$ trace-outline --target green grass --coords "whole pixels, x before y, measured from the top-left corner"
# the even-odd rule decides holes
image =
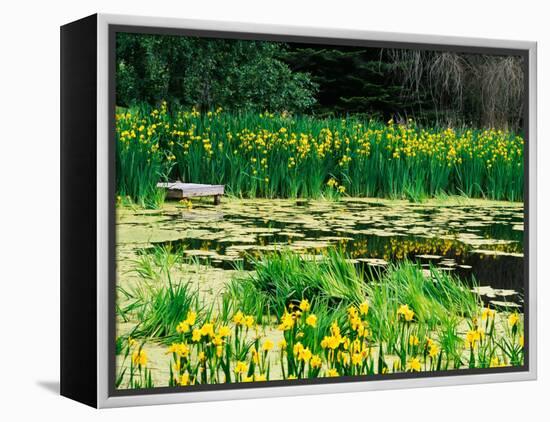
[[[372,309],[369,315],[369,321],[374,337],[391,343],[400,335],[397,312],[400,305],[406,304],[415,312],[415,319],[425,325],[431,331],[445,324],[451,319],[464,319],[474,316],[481,305],[479,297],[458,277],[431,267],[428,276],[423,273],[422,267],[409,261],[393,264],[383,271],[365,273],[349,260],[345,253],[336,249],[329,249],[324,259],[308,259],[288,250],[264,255],[254,261],[256,271],[249,276],[232,279],[225,293],[226,298],[232,298],[233,309],[241,309],[246,313],[256,315],[258,320],[264,315],[281,315],[290,307],[297,304],[303,299],[308,299],[315,310],[322,304],[324,312],[362,302],[367,299]],[[448,341],[453,339],[449,334]]]
[[[523,139],[515,133],[472,128],[419,127],[412,122],[404,124],[385,123],[351,116],[346,119],[247,113],[213,112],[206,114],[179,109],[175,106],[156,109],[143,105],[126,110],[119,109],[117,116],[117,194],[122,198],[128,197],[142,206],[155,207],[162,203],[165,194],[155,188],[156,183],[167,178],[198,183],[225,184],[227,193],[239,197],[293,197],[316,198],[342,195],[395,198],[407,198],[415,202],[442,194],[516,201],[523,200]]]
[[[158,338],[165,342],[173,341],[176,331],[176,326],[187,317],[188,311],[200,309],[198,293],[190,283],[172,279],[172,269],[184,262],[182,250],[175,249],[170,246],[157,246],[148,253],[144,252],[135,263],[134,272],[141,277],[142,281],[133,289],[118,288],[119,298],[124,299],[125,306],[117,306],[117,314],[124,321],[134,318],[139,321],[129,336],[133,337]],[[203,316],[198,319],[202,320]]]
[[[234,276],[219,299],[206,304],[199,301],[198,292],[186,283],[172,281],[173,267],[185,262],[176,249],[159,247],[139,258],[136,272],[142,279],[138,288],[118,291],[126,297],[117,317],[137,322],[135,328],[116,340],[116,351],[122,362],[117,371],[117,386],[128,385],[138,388],[152,384],[151,372],[146,363],[150,344],[167,345],[170,374],[168,385],[180,385],[270,379],[270,369],[277,365],[281,372],[281,379],[382,374],[409,371],[428,371],[522,365],[524,357],[523,323],[520,315],[513,312],[484,308],[478,296],[471,291],[476,281],[467,284],[452,274],[433,267],[428,270],[413,262],[402,261],[377,270],[367,270],[355,263],[341,250],[331,247],[323,257],[311,258],[286,249],[254,258],[255,272]],[[272,333],[275,329],[281,331],[284,340],[275,345]],[[185,319],[186,328],[177,328]]]
[[[480,305],[478,296],[457,277],[433,267],[429,268],[429,275],[424,275],[422,267],[407,261],[396,264],[391,264],[384,274],[375,276],[367,285],[367,293],[370,299],[380,296],[386,301],[394,302],[396,306],[407,303],[414,311],[419,320],[426,323],[432,328],[434,324],[443,320],[450,314],[464,317],[468,317],[475,314]]]
[[[369,314],[369,322],[375,338],[386,341],[391,349],[400,335],[397,312],[400,306],[406,304],[414,311],[416,320],[427,327],[429,331],[443,329],[447,326],[455,327],[454,322],[476,315],[481,305],[479,297],[463,282],[458,277],[432,267],[429,270],[429,276],[423,274],[423,268],[414,263],[406,261],[391,265],[382,273],[373,273],[366,285],[366,291],[371,307]],[[447,343],[451,343],[454,338],[453,333],[447,331]],[[457,350],[454,346],[448,350]]]
[[[130,334],[131,337],[148,338],[156,338],[166,342],[170,342],[175,338],[177,325],[186,318],[189,311],[199,309],[198,293],[187,283],[180,284],[174,284],[158,286],[149,285],[138,294],[132,297],[132,301],[130,308],[139,322]]]
[[[262,305],[263,311],[267,310],[276,315],[281,315],[289,305],[298,303],[304,298],[314,302],[321,298],[325,298],[335,303],[343,301],[350,302],[359,302],[364,299],[363,287],[363,280],[357,268],[348,260],[343,252],[336,249],[329,249],[325,257],[306,259],[293,251],[285,250],[262,256],[257,259],[251,258],[255,268],[255,272],[249,276],[236,278],[229,286],[229,294],[238,299],[243,308],[252,310],[256,306]]]

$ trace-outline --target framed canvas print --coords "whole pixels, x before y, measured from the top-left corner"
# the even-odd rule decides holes
[[[536,43],[526,42],[108,15],[97,14],[61,27],[61,394],[95,407],[104,407],[535,379],[536,375],[536,74]]]

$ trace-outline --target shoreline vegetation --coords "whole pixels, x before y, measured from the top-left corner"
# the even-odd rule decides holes
[[[523,315],[514,310],[486,308],[471,287],[453,275],[432,267],[427,270],[410,261],[391,264],[384,270],[364,270],[357,266],[340,250],[331,247],[316,257],[302,256],[284,249],[255,258],[256,271],[234,275],[216,303],[204,304],[190,284],[173,278],[173,267],[184,263],[182,251],[158,247],[152,257],[145,257],[136,262],[134,271],[143,281],[133,291],[119,290],[118,321],[140,321],[131,330],[117,337],[117,388],[140,388],[158,386],[184,386],[197,384],[363,375],[434,371],[470,368],[490,368],[523,365]],[[151,365],[152,350],[158,350],[156,361]]]
[[[214,302],[204,301],[197,287],[185,280],[185,270],[173,271],[178,265],[209,265],[170,247],[158,247],[124,267],[134,282],[130,287],[117,284],[117,387],[127,389],[235,382],[439,371],[524,365],[523,315],[517,309],[484,305],[475,290],[476,280],[466,281],[438,267],[421,267],[416,261],[400,260],[368,272],[343,250],[326,246],[316,256],[282,248],[248,257],[254,270],[246,271],[237,265]],[[162,102],[157,109],[144,104],[116,111],[117,208],[162,209],[166,192],[155,187],[158,181],[168,180],[225,185],[228,196],[249,199],[299,198],[331,201],[350,200],[465,204],[521,202],[523,198],[523,138],[512,132],[490,129],[419,127],[412,121],[386,123],[354,117],[320,119],[283,113],[242,113],[185,109]],[[182,209],[194,207],[187,200]]]
[[[248,198],[316,198],[337,199],[342,196],[405,199],[416,202],[443,195],[452,195],[510,201],[523,201],[523,137],[505,130],[443,127],[421,127],[411,120],[401,122],[389,121],[385,123],[356,116],[345,118],[319,118],[281,113],[225,112],[220,108],[204,112],[194,109],[185,109],[163,102],[157,108],[145,104],[116,110],[116,184],[118,201],[131,202],[147,208],[158,208],[164,200],[164,192],[156,188],[156,183],[165,180],[179,180],[191,183],[224,184],[229,195]]]
[[[524,365],[524,199],[523,65],[521,57],[414,50],[120,33],[116,36],[115,176],[116,180],[116,388],[127,389],[352,376],[390,376],[394,374],[516,367]],[[156,184],[175,181],[224,186],[225,200],[183,198],[178,202],[165,202],[167,192]]]

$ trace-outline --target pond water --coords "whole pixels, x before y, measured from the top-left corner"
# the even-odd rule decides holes
[[[521,306],[524,282],[523,231],[523,204],[464,199],[434,200],[418,204],[400,201],[349,198],[341,201],[251,200],[224,199],[221,205],[216,207],[205,201],[196,202],[191,210],[177,203],[168,203],[159,211],[147,211],[117,210],[117,242],[119,246],[148,254],[155,245],[170,245],[182,248],[187,256],[193,256],[216,269],[233,270],[237,264],[246,269],[252,269],[250,258],[263,252],[287,248],[314,255],[333,245],[341,246],[358,265],[383,269],[386,263],[406,259],[416,261],[427,268],[431,265],[454,273],[465,280],[477,279],[478,290],[485,302],[506,306],[511,305]]]

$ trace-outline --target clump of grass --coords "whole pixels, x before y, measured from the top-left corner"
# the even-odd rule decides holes
[[[147,249],[138,250],[139,256],[134,262],[133,271],[143,278],[151,280],[161,280],[164,274],[168,272],[174,267],[182,264],[186,261],[183,254],[185,249],[183,246],[175,246],[170,243],[163,245],[155,245]]]
[[[376,337],[390,341],[396,337],[396,321],[398,308],[403,304],[410,306],[419,321],[426,324],[430,330],[452,317],[461,318],[467,318],[475,315],[481,304],[479,297],[463,282],[457,277],[432,267],[428,270],[429,274],[425,274],[419,265],[408,261],[395,264],[391,264],[383,274],[377,273],[371,275],[371,279],[366,285],[366,292],[373,309],[370,320],[371,325],[375,333]]]
[[[172,271],[173,267],[183,262],[182,250],[175,249],[170,245],[166,246],[156,246],[148,253],[143,253],[136,262],[134,270],[143,280],[138,286],[131,290],[119,288],[119,292],[125,296],[125,306],[117,306],[118,314],[124,320],[128,320],[130,316],[136,318],[139,322],[131,333],[131,337],[152,337],[162,339],[162,341],[170,341],[177,326],[186,316],[191,309],[197,309],[199,302],[198,292],[187,282],[180,281],[176,282],[172,279]]]
[[[131,336],[138,337],[154,337],[166,341],[170,341],[176,330],[177,325],[186,318],[189,310],[198,308],[198,294],[196,290],[192,290],[190,284],[186,283],[157,287],[150,286],[146,295],[139,298],[137,316],[139,323],[133,331]]]
[[[240,303],[247,307],[246,301],[259,300],[266,304],[269,310],[279,315],[292,303],[296,304],[305,298],[314,302],[318,299],[325,298],[335,303],[343,301],[347,303],[354,302],[361,302],[364,298],[364,282],[360,272],[347,257],[344,252],[336,249],[329,249],[322,258],[315,257],[307,258],[286,249],[252,259],[256,272],[236,282],[240,289],[246,289],[249,297],[253,292],[257,292],[256,299],[246,299]],[[239,298],[239,293],[234,296]]]

